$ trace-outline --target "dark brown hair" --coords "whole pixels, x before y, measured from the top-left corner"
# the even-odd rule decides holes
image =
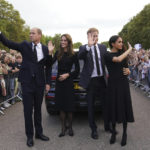
[[[69,57],[73,55],[74,55],[73,46],[73,44],[71,36],[68,34],[64,34],[61,36],[61,40],[63,36],[65,37],[68,42],[67,52],[69,56]],[[62,57],[64,53],[64,49],[61,47],[61,43],[60,45],[60,49],[59,49],[57,58],[59,61]]]
[[[109,45],[111,49],[113,48],[112,43],[115,43],[118,39],[119,38],[123,38],[118,35],[115,35],[113,36],[109,39]],[[122,50],[125,51],[126,51],[126,48],[124,44],[123,45]]]

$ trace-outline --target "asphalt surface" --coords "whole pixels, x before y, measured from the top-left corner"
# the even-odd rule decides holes
[[[143,92],[138,88],[135,89],[133,85],[131,85],[131,92],[133,108],[134,112],[135,122],[128,124],[128,138],[126,147],[121,147],[120,143],[122,134],[122,124],[117,124],[117,129],[118,133],[116,143],[112,145],[109,144],[110,134],[105,132],[103,128],[103,122],[100,114],[96,114],[96,118],[98,127],[99,139],[94,141],[90,136],[91,132],[88,125],[88,120],[87,113],[75,114],[74,118],[73,127],[75,134],[73,138],[68,135],[64,136],[66,137],[59,138],[58,135],[61,129],[60,124],[59,116],[50,116],[46,111],[45,106],[45,102],[43,102],[42,110],[44,134],[50,137],[50,141],[46,142],[41,141],[34,138],[34,147],[30,148],[26,147],[26,138],[24,128],[24,120],[22,103],[19,102],[7,109],[4,116],[0,116],[0,150],[26,150],[30,149],[35,150],[111,150],[141,150],[150,150],[150,98],[147,98]]]

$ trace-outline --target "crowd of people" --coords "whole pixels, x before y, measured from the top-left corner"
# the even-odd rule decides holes
[[[15,102],[22,99],[21,96],[21,91],[20,84],[18,81],[18,75],[21,65],[22,61],[22,57],[21,54],[16,51],[11,49],[8,53],[6,50],[1,50],[0,48],[0,114],[3,114],[4,116],[4,109],[5,109],[14,104],[15,104]]]
[[[130,72],[131,72],[129,76],[129,80],[133,83],[134,83],[135,87],[139,87],[146,93],[149,98],[150,96],[150,49],[146,50],[142,48],[140,49],[134,49],[134,51],[132,51],[129,55],[128,60]]]

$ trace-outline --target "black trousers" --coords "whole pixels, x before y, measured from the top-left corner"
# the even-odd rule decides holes
[[[100,99],[102,103],[102,110],[104,121],[104,126],[104,127],[108,125],[107,121],[106,123],[105,120],[108,120],[106,119],[105,118],[105,100],[106,94],[105,96],[106,92],[106,84],[104,78],[105,77],[93,77],[95,78],[91,78],[89,85],[87,89],[87,95],[88,109],[88,113],[89,123],[90,127],[93,131],[97,129],[97,126],[95,122],[94,111],[94,107],[95,99],[97,96],[101,98]]]
[[[34,122],[35,130],[36,134],[41,134],[43,133],[42,122],[41,109],[44,93],[44,86],[37,86],[36,81],[34,78],[32,82],[30,83],[32,84],[25,85],[27,84],[22,84],[22,88],[23,102],[24,109],[25,127],[25,131],[26,135],[28,138],[32,138],[34,134],[33,120],[32,116],[33,112],[34,109]]]

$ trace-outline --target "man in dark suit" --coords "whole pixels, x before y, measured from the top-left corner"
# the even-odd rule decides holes
[[[40,139],[44,141],[48,141],[50,139],[44,135],[43,134],[42,122],[41,109],[44,94],[44,90],[45,88],[47,92],[50,88],[50,70],[52,59],[52,50],[48,51],[48,48],[40,43],[40,40],[42,36],[42,31],[38,28],[32,28],[30,32],[30,36],[31,42],[24,41],[20,43],[18,43],[8,40],[0,31],[0,41],[6,46],[11,49],[13,49],[19,51],[22,55],[23,59],[22,64],[19,75],[19,80],[21,83],[23,99],[24,112],[25,124],[25,130],[27,138],[27,145],[30,147],[34,145],[33,139],[34,131],[32,116],[33,108],[34,110],[34,118],[35,134],[35,138]],[[46,88],[45,86],[46,83]]]
[[[94,106],[95,98],[98,94],[100,98],[101,99],[103,112],[104,114],[104,109],[105,109],[104,105],[105,101],[106,83],[106,75],[104,59],[104,54],[105,54],[107,49],[106,48],[105,46],[101,44],[97,44],[98,40],[99,31],[95,28],[91,28],[87,31],[88,43],[89,44],[81,46],[79,49],[79,53],[78,55],[79,59],[83,59],[84,63],[84,66],[82,71],[80,77],[79,85],[86,89],[87,89],[87,94],[88,110],[89,124],[92,131],[91,136],[94,139],[98,139],[97,127],[95,122],[94,115]],[[105,130],[109,130],[109,124],[105,122],[105,118],[104,121],[104,126]]]

